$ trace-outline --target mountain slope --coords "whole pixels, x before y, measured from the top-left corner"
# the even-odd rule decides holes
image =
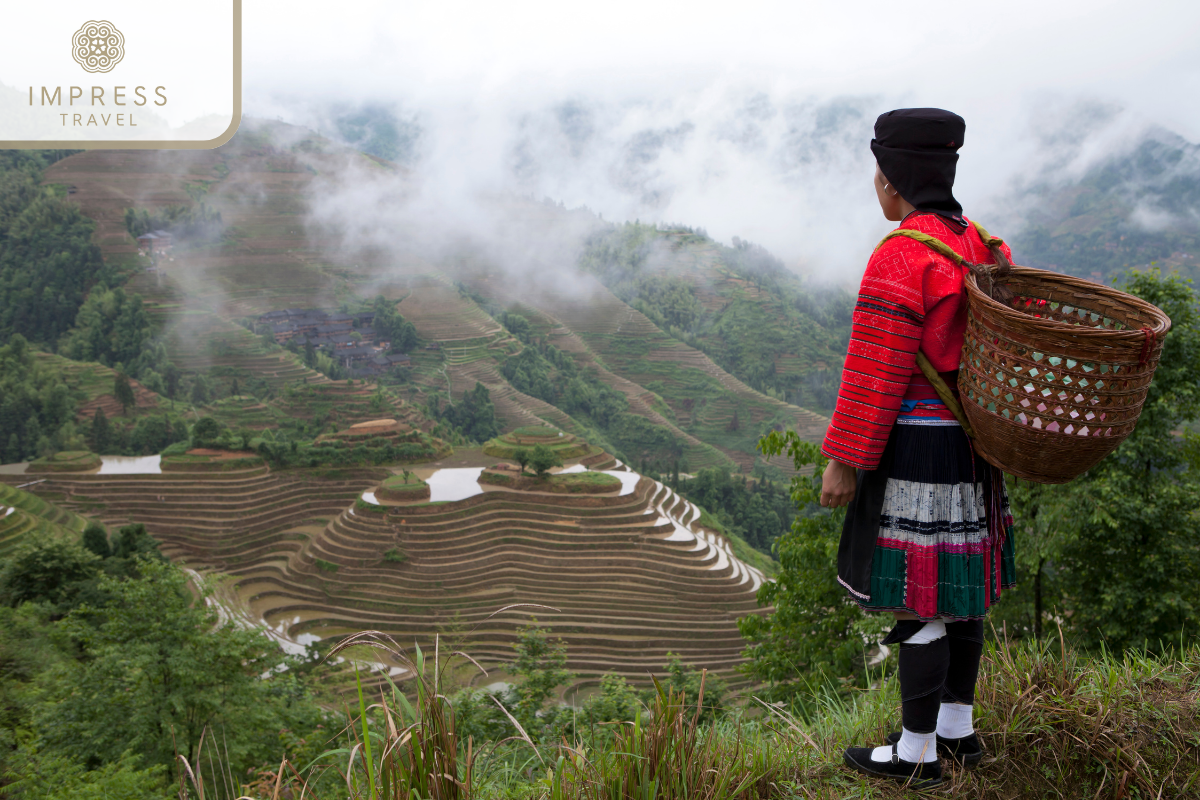
[[[523,348],[486,310],[454,289],[455,280],[470,280],[458,262],[429,263],[398,227],[387,247],[348,247],[333,231],[307,224],[317,178],[352,169],[381,171],[402,188],[404,173],[335,149],[314,135],[284,125],[247,125],[229,146],[199,153],[80,153],[52,166],[46,180],[71,184],[84,211],[98,220],[97,240],[108,257],[148,264],[123,228],[124,209],[184,203],[197,197],[221,213],[227,227],[221,242],[178,249],[157,261],[158,270],[142,269],[127,288],[144,294],[152,314],[163,324],[172,359],[187,372],[216,371],[223,380],[256,375],[278,385],[295,380],[321,382],[325,378],[301,366],[292,355],[265,343],[236,322],[273,310],[291,307],[334,307],[343,302],[382,294],[399,302],[399,312],[412,321],[422,339],[439,347],[413,354],[412,403],[449,402],[480,380],[498,398],[497,409],[505,430],[541,419],[583,435],[596,432],[591,420],[580,420],[508,384],[501,367]],[[574,334],[580,365],[594,368],[627,399],[629,413],[643,419],[672,443],[644,453],[665,469],[674,457],[691,470],[707,466],[749,469],[756,463],[755,441],[768,428],[795,425],[810,439],[821,436],[823,418],[757,392],[599,286],[600,312],[583,319],[563,298],[543,297],[535,304],[557,328]],[[606,325],[619,317],[628,321],[624,332]],[[513,300],[495,291],[489,297],[509,305]],[[619,430],[595,439],[621,439]],[[637,441],[636,426],[624,438]]]
[[[1077,180],[1037,182],[1013,202],[1025,210],[1022,228],[1010,235],[1017,262],[1107,282],[1125,268],[1155,266],[1200,278],[1200,146],[1164,130],[1152,130],[1127,151],[1110,156],[1091,167]]]

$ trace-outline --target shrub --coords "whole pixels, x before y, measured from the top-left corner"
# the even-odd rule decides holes
[[[543,445],[536,445],[530,455],[529,463],[539,477],[544,477],[550,468],[562,465],[562,460],[554,451]]]

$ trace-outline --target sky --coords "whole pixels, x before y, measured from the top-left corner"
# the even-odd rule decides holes
[[[383,2],[356,0],[339,4],[258,0],[244,4],[244,113],[329,130],[334,110],[382,104],[420,131],[410,166],[434,208],[451,209],[482,193],[515,192],[586,206],[612,220],[635,219],[686,223],[727,242],[736,235],[765,245],[796,269],[839,272],[863,261],[861,249],[889,228],[874,206],[868,145],[873,117],[896,106],[936,106],[954,110],[968,120],[956,191],[968,214],[1004,222],[1012,218],[1004,200],[1030,181],[1070,177],[1155,125],[1200,142],[1200,60],[1200,2],[1023,1],[915,5],[875,2],[605,2]]]

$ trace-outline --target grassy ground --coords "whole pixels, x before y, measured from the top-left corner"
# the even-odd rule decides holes
[[[401,475],[397,475],[388,478],[381,484],[382,488],[397,492],[410,491],[417,491],[429,487],[426,482],[418,478],[412,478]]]
[[[347,782],[348,797],[365,800],[419,796],[529,800],[703,799],[710,800],[879,798],[883,800],[936,796],[964,800],[1009,800],[1013,798],[1192,798],[1200,796],[1200,647],[1194,644],[1172,656],[1083,656],[1054,639],[1041,643],[990,643],[985,652],[976,704],[976,726],[985,747],[984,761],[972,772],[945,766],[944,784],[929,795],[908,790],[901,784],[859,776],[842,766],[842,752],[849,746],[880,743],[898,724],[898,691],[894,676],[875,689],[847,698],[830,696],[811,706],[808,720],[751,700],[759,715],[737,714],[709,726],[696,724],[697,699],[661,691],[633,724],[617,726],[598,738],[586,731],[575,741],[535,747],[518,731],[508,744],[473,743],[471,751],[453,732],[452,709],[430,664],[412,663],[414,673],[425,677],[403,688],[418,695],[411,705],[397,694],[383,698],[383,709],[394,718],[390,733],[374,733],[375,756],[364,755],[361,739],[365,702],[349,714],[344,755],[360,741]],[[289,789],[297,796],[300,779],[264,787],[263,796]],[[410,763],[440,763],[441,774],[413,772]]]
[[[30,463],[30,470],[37,472],[86,471],[101,467],[101,460],[99,456],[88,451],[62,451],[47,457],[39,458]]]
[[[614,476],[599,472],[587,472],[556,474],[549,474],[540,478],[536,476],[484,471],[478,481],[514,489],[530,491],[543,491],[567,493],[603,493],[616,491],[621,488],[621,481]]]

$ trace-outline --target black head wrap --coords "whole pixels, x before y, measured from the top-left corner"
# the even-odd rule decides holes
[[[917,108],[888,111],[877,118],[871,148],[885,178],[916,210],[936,213],[959,226],[965,226],[961,206],[952,193],[958,155],[957,150],[962,146],[965,132],[965,122],[959,115],[937,108]]]

